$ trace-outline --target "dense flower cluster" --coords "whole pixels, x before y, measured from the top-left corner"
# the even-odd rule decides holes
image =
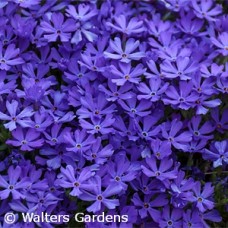
[[[205,0],[107,1],[41,0],[0,0],[0,143],[0,227],[53,227],[57,224],[38,223],[26,224],[21,217],[21,213],[32,212],[39,214],[43,212],[56,215],[67,214],[72,216],[77,212],[129,215],[128,223],[86,223],[86,227],[131,227],[135,226],[168,228],[191,227],[208,227],[218,223],[224,225],[223,213],[227,215],[227,195],[228,142],[226,132],[228,128],[228,110],[226,106],[228,87],[228,19],[226,1]],[[9,225],[3,221],[5,213],[11,211],[18,216],[15,225]],[[72,226],[77,226],[72,219]]]

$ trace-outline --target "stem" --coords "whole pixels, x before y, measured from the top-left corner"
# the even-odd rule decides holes
[[[203,173],[206,175],[217,174],[219,172],[205,172],[207,173]],[[228,175],[228,171],[222,171],[219,173],[227,173]]]

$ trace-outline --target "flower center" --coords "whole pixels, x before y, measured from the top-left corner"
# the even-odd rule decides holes
[[[145,185],[143,188],[143,189],[145,192],[149,190],[148,189]]]
[[[56,143],[57,141],[57,139],[56,138],[52,138],[52,142]]]
[[[126,58],[127,56],[124,52],[122,55],[122,58]]]
[[[98,115],[99,114],[99,110],[95,110],[95,114]]]
[[[200,197],[198,197],[197,201],[200,202],[202,202],[204,200]]]
[[[146,132],[142,132],[142,134],[144,137],[148,136],[148,133]]]
[[[95,158],[98,156],[96,154],[92,154],[92,158],[96,159]]]
[[[80,149],[82,147],[81,144],[76,144],[76,148]]]
[[[201,134],[197,131],[196,131],[193,133],[197,136],[199,136]]]
[[[97,198],[100,202],[103,198],[100,194]]]
[[[170,137],[169,136],[168,141],[172,142],[174,140],[172,139],[174,138]]]
[[[144,203],[144,208],[149,208],[149,204],[148,203]]]
[[[222,127],[221,124],[217,124],[217,128],[221,128]]]
[[[57,34],[60,35],[61,33],[61,31],[59,30],[57,30]]]
[[[74,185],[76,187],[78,187],[80,184],[77,182],[75,182]]]
[[[156,171],[155,174],[156,176],[160,176],[162,174],[158,171]]]
[[[125,75],[124,79],[125,78],[127,80],[131,79],[130,78],[130,76],[129,75]]]
[[[95,128],[95,130],[99,131],[100,130],[100,126],[98,125],[96,125]]]
[[[6,61],[3,59],[0,60],[1,63],[5,63]]]
[[[167,223],[170,227],[173,223],[170,219]]]
[[[13,190],[14,188],[11,184],[9,187],[10,190]]]
[[[160,156],[160,152],[157,152],[156,155],[159,159]]]
[[[97,67],[95,65],[94,67],[93,65],[92,70],[97,71]]]
[[[23,144],[27,144],[27,141],[26,140],[22,140],[21,143]]]
[[[117,182],[120,181],[120,177],[118,176],[116,176],[115,179]]]

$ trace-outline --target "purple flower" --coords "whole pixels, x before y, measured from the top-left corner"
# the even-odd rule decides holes
[[[19,53],[20,53],[20,49],[19,48],[15,48],[15,45],[13,44],[9,44],[11,45],[7,46],[6,50],[3,51],[3,47],[1,43],[0,44],[0,69],[2,70],[6,70],[6,71],[10,70],[12,66],[20,65],[20,64],[24,63],[24,60],[20,57],[18,57]]]
[[[202,216],[201,220],[203,224],[205,227],[209,227],[207,223],[203,220],[207,220],[213,222],[217,222],[217,223],[222,221],[222,218],[217,210],[214,209],[214,210],[209,211],[204,213]]]
[[[128,137],[129,141],[130,140],[136,141],[138,138],[138,136],[136,136],[135,125],[134,121],[130,118],[128,123],[123,119],[119,116],[118,116],[115,121],[113,125],[114,129],[115,127],[116,133],[117,133],[121,136],[119,137]]]
[[[115,112],[116,105],[113,104],[109,105],[110,104],[105,98],[102,93],[100,93],[98,94],[95,100],[91,95],[92,94],[86,94],[86,96],[81,98],[81,102],[82,106],[79,110],[78,108],[77,114],[79,117],[79,119],[92,118],[100,118],[106,116],[104,115],[109,115]]]
[[[171,209],[168,205],[164,207],[162,211],[162,215],[159,220],[159,226],[162,228],[169,228],[182,227],[182,217],[183,211],[180,209],[175,208]]]
[[[18,128],[12,131],[12,136],[15,138],[11,140],[10,139],[6,141],[7,144],[18,147],[20,146],[20,149],[23,151],[31,151],[42,146],[44,141],[41,137],[40,139],[40,133],[30,128],[26,130],[23,129],[19,127]]]
[[[85,130],[79,131],[81,130],[76,130],[73,135],[69,132],[66,132],[64,136],[64,138],[69,145],[69,146],[66,147],[66,150],[69,151],[77,152],[81,151],[83,152],[89,149],[95,141],[95,137],[94,139],[93,135],[88,135]]]
[[[162,99],[165,105],[166,104],[170,104],[174,107],[186,110],[194,106],[194,103],[198,96],[192,92],[193,88],[193,84],[190,82],[180,81],[179,83],[179,87],[178,91],[177,88],[173,86],[169,86],[167,90],[165,91],[166,97],[165,97]]]
[[[215,143],[211,145],[210,150],[206,149],[204,150],[202,154],[203,154],[203,158],[209,160],[213,161],[213,167],[216,168],[219,166],[222,166],[224,164],[228,164],[228,145],[227,140],[223,140],[225,141],[217,142],[213,142]]]
[[[200,30],[202,27],[204,23],[204,21],[197,18],[195,18],[195,16],[191,11],[186,14],[185,15],[183,10],[181,13],[181,19],[177,25],[179,29],[184,32],[184,33],[193,35],[198,36],[200,34]]]
[[[16,125],[17,124],[18,124],[23,127],[28,127],[29,125],[29,118],[27,117],[31,117],[34,113],[32,107],[25,107],[18,115],[17,112],[19,103],[15,100],[12,100],[12,102],[6,101],[6,107],[10,115],[7,115],[1,112],[0,113],[0,119],[9,121],[11,121],[3,125],[8,129],[11,131],[17,128]]]
[[[214,131],[214,128],[211,122],[207,121],[200,127],[199,126],[202,119],[200,116],[194,116],[191,121],[190,123],[189,121],[189,127],[190,131],[193,135],[193,139],[197,140],[200,139],[204,139],[208,140],[213,138],[213,135],[209,135]]]
[[[192,139],[192,135],[189,131],[185,131],[181,133],[179,132],[182,128],[183,127],[183,123],[182,122],[177,120],[178,119],[174,119],[171,123],[169,127],[165,124],[163,124],[161,128],[162,132],[162,136],[172,144],[175,148],[184,150],[184,152],[187,148],[187,147],[186,143],[191,141]]]
[[[214,208],[214,203],[211,198],[212,195],[214,191],[214,187],[211,186],[211,183],[207,183],[205,184],[203,189],[201,193],[201,183],[197,181],[193,188],[194,196],[192,197],[192,201],[196,203],[196,207],[198,208],[200,212],[205,212],[206,210],[210,210]]]
[[[77,44],[82,41],[84,37],[89,41],[92,42],[97,39],[98,36],[97,35],[93,30],[93,23],[90,22],[90,19],[91,21],[93,17],[97,15],[97,11],[95,8],[88,4],[79,4],[77,8],[74,7],[76,6],[70,5],[69,4],[68,9],[66,9],[67,15],[68,16],[74,18],[74,20],[76,20],[78,28],[79,27],[81,28],[77,30],[71,39],[71,42]]]
[[[195,228],[202,227],[201,219],[198,211],[196,210],[189,210],[191,209],[187,210],[187,211],[183,213],[183,226],[186,227],[190,227]]]
[[[114,31],[120,32],[129,36],[130,35],[139,34],[143,32],[144,31],[143,22],[138,20],[137,18],[132,18],[128,21],[125,15],[121,14],[123,15],[119,15],[115,17],[114,16],[115,24],[113,24],[109,22],[105,23],[108,24],[106,25],[114,29]]]
[[[86,159],[90,161],[94,161],[96,163],[94,164],[103,165],[109,158],[114,152],[113,148],[111,144],[109,144],[106,146],[102,148],[101,145],[101,138],[97,138],[95,142],[92,145],[91,149],[88,150],[82,155],[87,158]]]
[[[107,163],[107,174],[104,178],[104,182],[106,182],[106,185],[112,184],[114,185],[118,185],[125,191],[126,191],[128,187],[127,183],[131,182],[132,180],[136,178],[138,172],[137,172],[140,168],[140,166],[138,164],[130,163],[127,158],[126,160],[126,155],[124,154],[120,154],[115,157],[115,161],[113,162],[111,161]]]
[[[88,133],[93,134],[98,133],[105,134],[114,132],[113,128],[111,127],[115,120],[111,114],[107,114],[104,118],[99,119],[97,118],[92,118],[90,122],[83,119],[80,119],[80,123],[82,128],[87,130]]]
[[[66,78],[72,81],[77,83],[78,84],[84,84],[88,83],[89,80],[91,80],[95,79],[96,75],[90,71],[84,66],[80,64],[75,62],[76,61],[71,61],[68,66],[68,68],[66,72],[64,72]]]
[[[152,139],[151,141],[151,145],[150,145],[154,155],[158,160],[165,159],[163,158],[170,156],[172,152],[171,148],[171,144],[170,143],[166,141],[162,141],[158,139]]]
[[[88,179],[90,179],[94,174],[89,168],[85,168],[81,171],[79,175],[76,175],[74,170],[72,166],[68,165],[67,164],[66,169],[62,168],[61,169],[61,176],[56,180],[56,184],[64,188],[70,188],[72,192],[68,193],[73,196],[80,196],[85,190],[87,191],[91,191],[93,188],[93,186],[88,184]]]
[[[172,192],[172,196],[171,201],[173,205],[177,208],[182,208],[186,206],[186,204],[190,201],[191,203],[191,199],[193,196],[192,188],[194,187],[195,183],[192,178],[187,179],[183,178],[185,177],[185,173],[183,171],[179,171],[179,172],[176,179],[171,183],[170,188]]]
[[[52,117],[45,112],[35,112],[34,116],[32,117],[34,117],[34,121],[32,120],[30,120],[28,125],[33,128],[37,130],[35,131],[43,132],[48,127],[52,124],[53,120]]]
[[[113,65],[110,67],[110,70],[113,76],[112,82],[114,83],[118,86],[120,86],[124,85],[127,81],[133,83],[137,84],[142,80],[138,77],[141,76],[145,71],[145,69],[143,69],[143,65],[141,64],[138,65],[134,68],[132,68],[131,63],[129,63],[119,62],[119,69],[117,68]]]
[[[38,156],[35,157],[37,164],[39,164],[44,166],[46,165],[50,168],[55,170],[61,167],[61,164],[66,163],[67,163],[71,160],[73,156],[72,152],[69,152],[64,149],[63,146],[56,146],[55,148],[47,147],[43,147],[39,152],[40,155],[42,155],[42,157]]]
[[[177,177],[177,172],[174,168],[173,170],[173,160],[167,157],[160,161],[159,167],[158,167],[156,158],[152,156],[151,158],[145,158],[147,166],[143,165],[141,167],[144,174],[149,177],[155,177],[160,180],[162,181],[174,179]]]
[[[81,194],[80,197],[80,199],[87,201],[95,201],[92,205],[87,208],[88,213],[89,212],[93,212],[94,213],[99,211],[102,209],[102,205],[106,206],[109,209],[113,209],[119,206],[119,200],[117,199],[109,199],[109,197],[113,196],[119,193],[122,189],[119,185],[109,185],[103,192],[101,189],[101,179],[99,176],[95,176],[94,180],[91,180],[89,183],[91,187],[92,184],[93,188],[93,190],[90,194],[89,192]]]
[[[41,212],[45,212],[47,209],[47,214],[51,209],[51,207],[54,208],[56,207],[59,200],[61,200],[61,199],[55,196],[47,191],[38,191],[32,194],[30,193],[29,192],[26,196],[26,200],[30,205],[30,211],[32,211],[36,213],[37,214],[41,214]]]
[[[19,4],[19,6],[25,8],[29,8],[35,5],[41,4],[40,3],[41,0],[31,0],[25,1],[21,0],[23,1],[19,0],[14,0],[15,3]]]
[[[20,178],[21,173],[22,171],[20,166],[17,166],[14,170],[13,166],[10,166],[8,170],[8,178],[4,178],[1,174],[0,177],[0,187],[4,189],[5,190],[0,190],[0,197],[2,200],[8,198],[11,193],[14,200],[15,199],[25,198],[25,196],[23,193],[23,189],[27,188],[27,187],[30,183],[29,178],[25,177],[24,178]]]
[[[142,120],[142,127],[139,125],[141,125],[140,122],[135,121],[135,127],[138,132],[139,136],[144,139],[148,140],[152,140],[152,138],[157,136],[160,131],[160,126],[153,126],[158,122],[159,116],[155,117],[151,116],[144,116]]]
[[[221,119],[219,115],[219,109],[217,108],[215,108],[211,110],[211,116],[212,118],[217,131],[221,132],[222,133],[223,133],[225,129],[226,131],[228,128],[228,109],[225,109],[222,114]]]
[[[216,4],[214,7],[214,1],[210,0],[207,0],[203,2],[197,2],[197,0],[193,0],[192,3],[192,7],[193,5],[194,12],[198,18],[204,18],[209,21],[215,21],[217,16],[222,12],[222,10],[221,6]]]
[[[110,80],[108,82],[108,88],[102,85],[99,85],[99,90],[103,92],[104,92],[107,97],[106,98],[107,101],[113,101],[113,102],[119,99],[124,100],[125,100],[129,99],[133,97],[133,93],[130,91],[132,88],[132,84],[130,83],[125,83],[120,87],[118,89],[118,86]]]
[[[161,212],[157,209],[154,208],[158,208],[167,205],[168,201],[166,195],[161,194],[154,198],[154,195],[149,194],[144,196],[144,200],[141,200],[137,192],[133,196],[132,201],[137,208],[139,208],[138,210],[139,214],[142,219],[145,219],[148,215],[149,214],[152,219],[156,222],[158,221],[161,215]]]
[[[210,96],[202,95],[195,101],[196,110],[196,114],[198,115],[202,114],[204,115],[208,112],[208,108],[214,108],[220,105],[221,104],[221,100],[219,99],[208,100]]]
[[[89,5],[83,4],[79,4],[77,8],[75,6],[71,5],[68,6],[68,9],[66,9],[67,15],[72,17],[76,20],[82,22],[83,22],[87,21],[93,17],[97,14],[97,12],[95,8],[93,10],[92,7]]]
[[[54,124],[51,128],[51,129],[50,133],[45,131],[45,132],[42,133],[44,134],[46,138],[46,142],[51,145],[54,146],[52,145],[57,145],[62,143],[65,142],[64,136],[69,130],[69,128],[67,128],[61,129],[62,125],[60,124]]]
[[[148,29],[149,31],[147,32],[151,35],[155,35],[153,36],[158,37],[161,33],[166,31],[167,32],[169,28],[172,32],[171,28],[172,29],[170,21],[164,21],[161,19],[161,15],[159,14],[155,14],[153,18],[153,20],[146,21],[147,23],[147,25],[149,29]]]
[[[120,39],[121,38],[116,37],[113,42],[111,39],[110,42],[110,47],[111,49],[109,53],[109,51],[105,51],[104,53],[105,57],[111,59],[120,60],[121,62],[128,63],[132,60],[138,60],[144,57],[146,55],[142,52],[134,52],[139,46],[140,44],[138,40],[136,42],[135,40],[131,38],[127,40],[125,47],[125,48],[122,47],[122,43]]]
[[[191,79],[191,74],[197,70],[198,69],[198,65],[188,57],[180,57],[176,59],[176,64],[174,64],[166,59],[161,65],[161,69],[163,74],[164,74],[165,78],[171,78],[169,79],[180,77],[181,80],[186,80]]]
[[[224,67],[225,66],[221,65],[220,66],[215,63],[211,64],[213,65],[207,66],[206,64],[202,64],[200,68],[200,70],[202,77],[207,78],[212,77],[216,77],[220,75],[222,75],[220,74],[224,71],[222,71]]]
[[[41,28],[44,32],[44,38],[48,40],[49,42],[53,42],[57,40],[59,37],[62,42],[66,42],[70,40],[71,32],[75,31],[76,30],[76,26],[73,20],[71,19],[67,19],[64,23],[64,16],[60,13],[52,13],[49,19],[47,16],[46,20],[42,21],[40,25],[41,25]]]
[[[119,103],[126,112],[132,117],[137,116],[141,116],[141,117],[149,115],[152,112],[148,109],[151,107],[151,103],[150,102],[145,100],[142,100],[139,102],[138,103],[136,97],[134,97],[125,101],[119,100]]]
[[[228,33],[226,32],[224,32],[220,34],[217,39],[215,37],[211,37],[211,40],[214,45],[218,48],[220,49],[218,50],[219,52],[220,53],[225,56],[227,56],[228,54]]]
[[[139,100],[143,99],[147,99],[153,102],[159,101],[161,97],[167,89],[169,85],[167,82],[162,85],[162,80],[159,78],[151,78],[149,81],[149,87],[144,83],[140,83],[138,87],[138,90],[144,94],[137,95],[137,97]]]

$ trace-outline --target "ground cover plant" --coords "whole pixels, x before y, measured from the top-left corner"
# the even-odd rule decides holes
[[[212,227],[228,227],[228,142],[227,138],[228,120],[227,98],[228,88],[228,2],[212,0],[150,0],[146,1],[100,0],[83,1],[69,0],[0,0],[0,227],[124,227],[166,227],[170,228],[189,227],[195,228]],[[128,221],[80,222],[74,220],[75,213],[83,213],[89,215],[128,215]],[[21,213],[57,215],[69,215],[70,219],[66,222],[63,218],[56,222],[39,221],[25,222]],[[12,225],[6,218],[6,213],[13,213],[15,220]]]

